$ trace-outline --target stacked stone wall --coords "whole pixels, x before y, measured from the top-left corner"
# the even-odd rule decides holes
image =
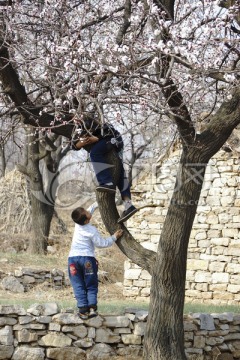
[[[210,302],[216,304],[239,304],[240,296],[240,164],[239,156],[221,151],[208,163],[203,187],[189,243],[186,284],[186,302]],[[151,207],[142,209],[129,220],[127,226],[135,238],[146,248],[156,251],[173,189],[180,156],[180,152],[176,151],[170,158],[161,165],[153,165],[150,174],[137,184],[134,189],[136,207],[145,204],[157,204],[156,208]],[[150,292],[151,277],[147,272],[129,261],[125,262],[124,286],[124,296],[140,299],[148,299]],[[189,176],[193,176],[197,180],[199,176],[189,164]]]
[[[0,287],[5,290],[17,293],[21,293],[26,292],[32,289],[40,284],[47,290],[50,288],[57,290],[70,286],[70,282],[67,269],[64,271],[57,269],[48,270],[41,268],[20,267],[11,272],[7,272],[3,270],[0,271]],[[108,273],[105,271],[99,270],[98,275],[99,282],[105,282],[108,278]]]
[[[59,269],[45,270],[42,268],[20,267],[10,273],[5,273],[4,271],[0,271],[0,285],[3,289],[8,290],[15,292],[21,293],[22,292],[26,292],[31,289],[40,284],[43,284],[47,289],[49,288],[60,289],[66,286],[69,286],[70,284],[67,273]]]
[[[123,359],[132,358],[139,358],[142,354],[142,349],[147,318],[147,312],[143,310],[136,310],[132,309],[126,310],[124,315],[115,316],[111,315],[103,315],[84,321],[79,318],[76,313],[60,312],[56,303],[48,303],[46,304],[35,304],[26,310],[22,306],[6,305],[0,305],[0,360],[24,360],[28,359],[35,360],[54,360],[109,359],[120,355]],[[229,313],[211,315],[198,313],[184,316],[185,350],[188,359],[201,360],[235,360],[240,360],[240,316]]]

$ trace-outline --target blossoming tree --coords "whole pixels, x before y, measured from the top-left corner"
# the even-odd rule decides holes
[[[81,117],[86,113],[93,112],[103,124],[107,119],[114,124],[126,117],[129,111],[134,115],[131,120],[132,127],[140,126],[142,121],[163,126],[163,122],[173,131],[177,129],[182,146],[182,152],[175,188],[162,230],[157,253],[142,248],[125,229],[124,236],[117,243],[121,250],[133,261],[150,272],[152,277],[150,308],[144,344],[144,358],[158,360],[185,360],[183,321],[184,292],[188,243],[204,178],[205,169],[209,160],[223,145],[240,122],[239,54],[239,1],[126,0],[120,1],[73,1],[61,0],[28,2],[23,0],[14,5],[5,6],[1,18],[0,76],[3,96],[9,97],[22,118],[22,122],[32,126],[37,134],[57,133],[71,139]],[[113,196],[101,193],[98,198],[102,218],[110,233],[116,229],[118,216]]]

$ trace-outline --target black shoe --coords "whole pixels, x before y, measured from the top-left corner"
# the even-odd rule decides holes
[[[92,318],[98,316],[98,314],[97,310],[93,309],[95,308],[90,308],[90,310],[88,318]]]
[[[96,187],[96,190],[101,192],[105,192],[114,193],[116,192],[116,189],[114,185],[100,185]]]
[[[135,214],[138,210],[132,205],[130,208],[124,211],[123,212],[118,221],[118,223],[122,223],[128,220],[131,216]]]

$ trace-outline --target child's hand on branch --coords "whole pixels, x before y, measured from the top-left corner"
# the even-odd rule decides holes
[[[94,143],[98,141],[99,140],[98,137],[94,136],[88,136],[86,137],[80,138],[78,142],[75,145],[76,148],[79,149],[87,145],[93,144]]]
[[[120,229],[116,231],[113,235],[118,239],[123,235],[123,231],[124,230]]]
[[[99,138],[95,136],[91,135],[93,136],[87,136],[86,139],[86,144],[89,145],[87,144],[92,144],[99,141]]]

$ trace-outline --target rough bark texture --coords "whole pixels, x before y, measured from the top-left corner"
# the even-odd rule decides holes
[[[28,149],[26,157],[26,163],[23,165],[18,165],[19,171],[26,175],[29,183],[29,195],[31,200],[32,220],[33,237],[31,239],[28,250],[30,253],[37,254],[44,254],[47,252],[48,238],[52,219],[54,212],[54,208],[57,186],[57,180],[53,183],[55,172],[51,171],[50,160],[48,160],[49,170],[48,168],[44,177],[39,170],[39,145],[34,136],[28,138],[29,140]],[[45,182],[45,187],[43,183],[43,182]]]
[[[187,253],[188,242],[197,207],[198,200],[200,195],[205,169],[205,164],[191,164],[183,152],[175,190],[168,211],[162,232],[157,255],[156,261],[153,267],[153,272],[151,292],[151,300],[149,316],[145,338],[144,358],[155,360],[185,360],[184,345],[183,316],[183,312],[185,289],[185,284]],[[194,179],[189,180],[190,171]],[[194,174],[200,175],[195,177]]]
[[[4,146],[0,148],[0,152],[1,164],[1,174],[0,176],[3,177],[5,176],[6,166],[6,161],[5,150]]]
[[[30,253],[37,254],[45,254],[47,250],[47,241],[54,209],[54,204],[47,202],[44,197],[43,180],[42,176],[39,169],[39,164],[38,151],[39,153],[38,144],[34,141],[30,142],[28,145],[28,152],[26,161],[27,161],[25,165],[19,165],[18,167],[20,171],[26,175],[29,182],[29,195],[31,200],[32,220],[32,224],[33,236],[31,239],[28,250]],[[34,140],[32,137],[31,140]]]

